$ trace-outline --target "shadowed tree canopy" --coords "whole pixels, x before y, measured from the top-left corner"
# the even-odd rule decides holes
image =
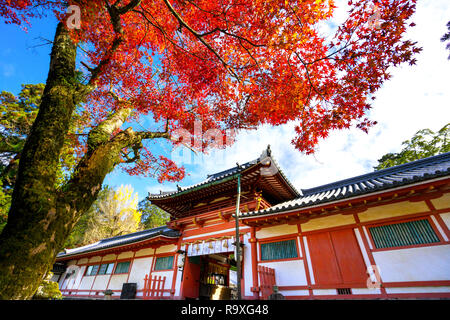
[[[87,211],[97,196],[106,175],[120,165],[129,173],[155,177],[160,181],[175,181],[184,178],[184,169],[160,154],[154,154],[145,144],[148,140],[164,139],[175,146],[180,144],[191,145],[191,138],[180,137],[180,129],[194,133],[194,148],[202,152],[211,141],[211,135],[195,134],[194,123],[201,123],[201,132],[254,129],[263,124],[281,125],[293,120],[297,125],[291,141],[297,149],[308,154],[313,153],[319,140],[328,136],[331,131],[355,126],[365,131],[375,123],[366,117],[375,93],[390,76],[391,67],[404,63],[415,64],[414,54],[420,51],[415,42],[403,37],[416,7],[414,0],[371,0],[349,1],[348,18],[329,34],[324,34],[335,8],[333,0],[279,1],[229,0],[225,1],[189,0],[81,0],[77,1],[12,0],[0,2],[0,14],[7,23],[26,24],[28,19],[53,14],[61,21],[57,26],[53,43],[48,76],[38,114],[22,151],[7,224],[0,236],[0,298],[23,299],[31,296],[81,215]],[[78,136],[77,163],[66,182],[57,187],[56,180],[61,153],[77,105],[81,104],[85,136]],[[128,123],[149,118],[156,126],[138,132]]]

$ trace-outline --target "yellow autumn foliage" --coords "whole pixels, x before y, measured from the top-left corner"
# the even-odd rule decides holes
[[[84,236],[84,242],[85,244],[94,242],[103,239],[126,234],[138,231],[141,218],[141,212],[137,209],[138,205],[138,193],[129,185],[122,185],[116,190],[109,190],[107,194],[102,199],[98,199],[96,206],[96,211],[92,218],[89,222],[88,227]]]

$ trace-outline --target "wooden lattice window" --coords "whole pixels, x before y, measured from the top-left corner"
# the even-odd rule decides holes
[[[378,249],[426,244],[440,242],[439,236],[437,236],[428,219],[423,219],[421,220],[417,220],[399,223],[378,226],[370,227],[369,230],[376,248]]]
[[[162,270],[168,270],[173,268],[173,266],[174,256],[168,256],[164,257],[158,257],[156,260],[154,269],[155,271]]]
[[[296,258],[298,257],[297,247],[295,238],[291,240],[279,241],[276,242],[262,243],[260,247],[261,249],[261,261],[272,260],[276,260]]]
[[[98,274],[100,275],[111,274],[114,266],[114,263],[111,263],[107,264],[102,264],[99,269]]]
[[[130,264],[130,261],[125,261],[127,262],[121,262],[117,264],[114,274],[128,273]]]
[[[95,276],[97,273],[99,269],[99,265],[90,265],[89,267],[88,265],[85,275],[88,276]]]

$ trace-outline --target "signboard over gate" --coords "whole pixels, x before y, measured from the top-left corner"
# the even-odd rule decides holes
[[[235,242],[234,237],[225,237],[227,238],[204,240],[188,244],[186,244],[187,248],[187,256],[195,256],[213,254],[218,253],[233,252],[235,251],[235,247],[233,243]]]

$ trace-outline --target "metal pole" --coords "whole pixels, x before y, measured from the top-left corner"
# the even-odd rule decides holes
[[[238,175],[237,188],[237,199],[236,204],[235,225],[235,235],[236,257],[235,257],[237,265],[237,299],[241,301],[241,266],[240,251],[241,253],[239,234],[239,214],[241,187],[241,185],[240,174]]]

